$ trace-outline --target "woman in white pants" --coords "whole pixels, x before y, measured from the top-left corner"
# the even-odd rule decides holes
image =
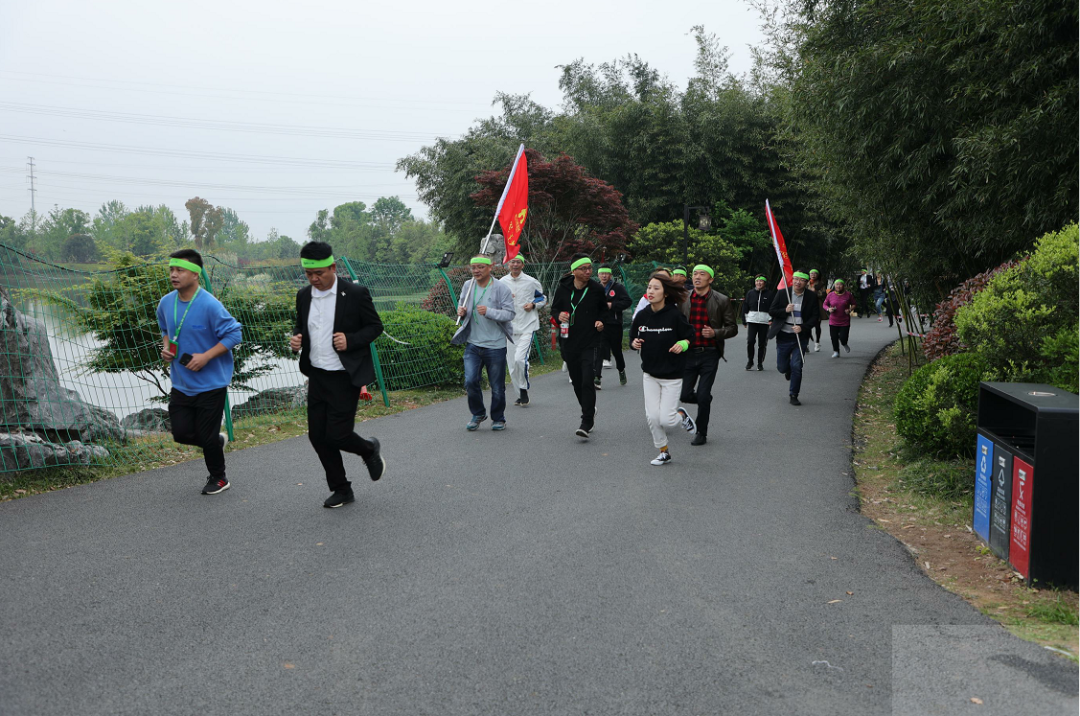
[[[684,416],[680,414],[678,402],[682,387],[684,355],[695,335],[694,330],[677,306],[688,297],[683,280],[674,278],[665,272],[654,272],[650,278],[646,292],[648,307],[634,316],[630,331],[631,347],[642,355],[643,388],[647,421],[655,446],[661,453],[650,463],[655,466],[667,465],[671,460],[666,431],[683,421]]]

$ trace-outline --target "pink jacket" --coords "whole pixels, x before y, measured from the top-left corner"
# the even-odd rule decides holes
[[[828,313],[828,321],[830,326],[849,326],[851,318],[847,311],[849,307],[856,307],[855,299],[850,291],[845,291],[842,295],[835,292],[830,293],[826,298],[823,304],[827,312],[829,308],[836,309]]]

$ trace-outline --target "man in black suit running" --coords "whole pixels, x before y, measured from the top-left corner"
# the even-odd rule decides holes
[[[323,465],[331,495],[324,503],[324,507],[335,508],[354,502],[354,494],[344,468],[341,451],[350,452],[363,458],[373,481],[380,480],[385,468],[378,439],[366,440],[354,432],[355,416],[362,387],[376,379],[369,345],[382,333],[383,327],[368,289],[338,277],[331,246],[324,242],[310,242],[300,249],[301,262],[309,285],[298,291],[296,301],[297,320],[289,345],[294,352],[300,352],[300,371],[309,378],[308,397],[308,419],[309,439]]]

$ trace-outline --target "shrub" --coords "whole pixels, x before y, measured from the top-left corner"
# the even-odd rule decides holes
[[[413,307],[380,312],[385,332],[375,342],[387,390],[405,390],[425,386],[462,386],[464,381],[463,347],[450,345],[451,340],[456,330],[455,321],[448,317]],[[376,386],[368,386],[373,391]]]
[[[987,362],[991,379],[1021,382],[1044,382],[1077,393],[1078,358],[1077,335],[1080,325],[1077,315],[1078,293],[1077,280],[1079,231],[1075,223],[1058,232],[1047,234],[1038,240],[1035,250],[1029,259],[992,277],[985,289],[957,312],[955,319],[958,337]]]
[[[915,371],[898,393],[894,405],[894,416],[899,434],[911,443],[941,457],[969,456],[974,454],[976,435],[976,417],[979,384],[984,378],[987,368],[985,361],[976,354],[957,354],[944,357]]]
[[[1006,262],[988,271],[979,274],[965,281],[951,291],[948,297],[936,306],[932,325],[923,342],[923,353],[929,361],[934,361],[945,356],[958,354],[965,351],[968,347],[958,338],[955,320],[956,311],[969,304],[975,295],[985,289],[991,278],[1001,272],[1016,266],[1020,261],[1015,259]]]

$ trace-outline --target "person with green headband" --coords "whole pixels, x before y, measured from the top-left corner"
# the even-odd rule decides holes
[[[595,353],[605,326],[603,318],[608,309],[602,286],[592,278],[593,264],[587,254],[579,253],[571,258],[571,273],[560,280],[551,304],[552,315],[560,326],[560,347],[581,411],[581,423],[575,434],[588,440],[594,427],[596,408],[596,391],[594,383]]]
[[[354,492],[345,470],[341,452],[356,454],[365,462],[371,480],[377,481],[384,475],[386,464],[381,454],[381,445],[376,438],[365,439],[355,432],[355,417],[362,388],[376,379],[370,346],[383,331],[383,325],[367,288],[337,276],[335,259],[330,244],[314,240],[304,245],[300,252],[301,265],[309,285],[299,290],[296,297],[296,324],[289,344],[292,350],[300,353],[299,369],[308,379],[307,413],[309,439],[324,469],[331,495],[322,503],[325,508],[337,508],[355,501]]]
[[[811,330],[820,320],[818,297],[808,289],[809,274],[797,270],[793,275],[790,294],[787,290],[778,290],[769,309],[773,321],[768,334],[769,339],[776,338],[777,369],[789,382],[789,401],[791,405],[801,405],[799,398],[801,387],[806,348]]]
[[[506,346],[511,384],[519,393],[514,402],[514,406],[527,407],[530,402],[529,390],[531,389],[529,356],[535,332],[540,329],[539,311],[547,303],[542,286],[537,279],[524,272],[525,259],[519,254],[508,262],[510,272],[499,280],[510,289],[515,313],[512,322],[513,338],[507,340]]]
[[[835,279],[834,284],[834,291],[827,296],[824,302],[824,308],[828,316],[829,332],[833,349],[832,358],[837,359],[840,355],[839,350],[842,345],[846,352],[850,353],[850,348],[848,344],[851,324],[851,314],[856,310],[856,302],[851,292],[847,290],[844,279]]]
[[[687,418],[678,408],[687,353],[695,332],[678,306],[686,301],[686,289],[680,277],[654,272],[648,281],[646,293],[650,306],[633,317],[630,330],[631,348],[638,351],[641,357],[643,391],[647,423],[656,448],[661,451],[649,464],[662,467],[672,461],[667,431]]]
[[[514,344],[513,323],[516,313],[513,294],[508,285],[492,278],[492,258],[479,254],[469,261],[472,277],[463,284],[458,305],[458,317],[462,322],[452,340],[453,345],[465,345],[464,360],[465,384],[471,416],[465,430],[474,431],[488,418],[482,388],[482,371],[486,370],[491,392],[491,407],[492,431],[502,431],[506,428],[505,407],[505,380],[507,364],[508,345]]]
[[[767,353],[767,337],[769,325],[771,318],[768,311],[772,301],[774,293],[772,289],[768,288],[765,275],[758,275],[754,282],[754,288],[747,292],[742,303],[743,324],[747,327],[747,356],[746,371],[752,370],[755,364],[755,345],[757,354],[757,359],[756,363],[758,372],[764,370],[763,364]]]
[[[602,368],[611,366],[610,358],[614,358],[621,385],[626,385],[625,361],[622,354],[623,322],[623,312],[631,306],[631,299],[625,287],[614,279],[612,268],[604,266],[599,269],[599,281],[605,294],[605,299],[608,309],[603,318],[605,328],[601,335],[594,367],[594,383],[597,390],[601,389]]]
[[[698,407],[695,427],[684,407],[679,409],[684,417],[684,428],[696,433],[691,445],[700,446],[706,443],[711,414],[712,390],[720,360],[724,359],[725,339],[736,337],[738,330],[736,314],[733,304],[727,296],[712,288],[715,272],[709,265],[699,264],[694,267],[691,276],[694,289],[680,308],[695,332],[686,360],[681,389],[681,398],[683,403],[696,403]]]
[[[202,489],[203,495],[217,495],[231,487],[226,474],[224,451],[227,438],[220,430],[224,413],[227,389],[233,376],[234,364],[232,351],[242,340],[242,326],[213,295],[199,287],[203,265],[201,255],[193,249],[183,249],[170,254],[169,279],[174,290],[159,300],[157,318],[163,340],[161,358],[169,364],[171,387],[168,407],[171,431],[176,442],[201,447],[209,475]]]
[[[819,311],[820,315],[825,315],[824,306],[824,301],[827,294],[827,288],[822,278],[819,270],[812,268],[809,272],[810,279],[807,288],[816,294],[819,302]],[[820,352],[821,334],[822,334],[821,321],[812,330],[812,339],[814,352]]]

